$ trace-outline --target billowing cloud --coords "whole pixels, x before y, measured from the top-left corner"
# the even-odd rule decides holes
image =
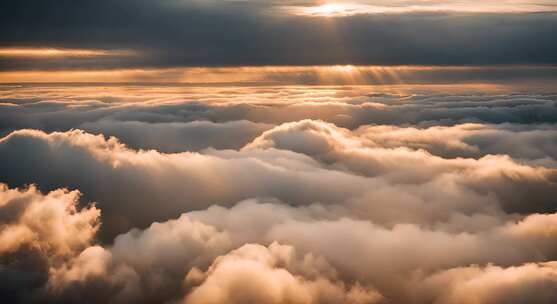
[[[232,249],[227,232],[219,232],[213,227],[183,216],[178,219],[162,223],[155,223],[144,231],[133,230],[116,238],[112,247],[106,248],[98,246],[91,246],[60,267],[51,269],[46,289],[61,299],[81,300],[84,294],[91,294],[99,288],[104,289],[98,297],[99,300],[110,301],[144,303],[166,301],[180,297],[184,294],[182,283],[189,269],[208,265],[217,256]]]
[[[494,266],[488,266],[484,268],[476,266],[456,268],[437,274],[427,279],[421,292],[431,299],[439,296],[441,303],[455,304],[460,303],[552,303],[557,296],[556,290],[557,278],[557,266],[554,261],[549,263],[527,264],[522,266],[505,268]]]
[[[0,293],[6,301],[11,302],[38,300],[34,292],[41,288],[51,267],[59,267],[91,245],[99,227],[100,217],[100,210],[93,206],[79,207],[79,198],[80,194],[77,190],[71,191],[60,189],[44,194],[38,191],[36,187],[32,186],[20,189],[10,189],[4,184],[0,184]]]
[[[127,144],[133,147],[141,149],[156,149],[162,152],[172,152],[195,151],[201,150],[209,147],[217,149],[238,149],[250,142],[262,132],[272,127],[272,125],[260,123],[253,123],[249,121],[233,121],[221,123],[215,123],[207,121],[195,121],[184,123],[177,122],[159,123],[149,123],[138,121],[128,121],[102,120],[101,121],[89,122],[80,125],[79,127],[90,132],[97,133],[124,139]]]
[[[546,212],[556,210],[550,198],[556,194],[555,169],[518,163],[507,156],[488,155],[477,159],[469,158],[444,159],[421,150],[402,148],[364,147],[359,137],[352,135],[351,131],[329,124],[309,120],[279,126],[264,133],[240,151],[207,149],[201,153],[164,154],[154,150],[138,151],[130,149],[113,137],[108,139],[78,131],[47,134],[39,131],[21,130],[4,137],[0,142],[0,157],[7,160],[1,166],[5,181],[13,185],[36,183],[47,190],[65,186],[80,189],[86,197],[97,202],[105,211],[105,225],[112,233],[135,226],[144,227],[153,221],[171,218],[177,213],[205,208],[211,204],[227,204],[253,197],[273,197],[290,204],[305,205],[317,202],[330,205],[354,204],[362,212],[371,216],[380,210],[393,215],[375,219],[388,223],[390,217],[407,215],[411,221],[424,221],[421,216],[445,219],[456,207],[469,216],[484,209],[493,212]],[[417,209],[396,215],[396,204]],[[426,206],[439,206],[430,212],[418,211]],[[154,203],[158,204],[156,210],[143,211]],[[447,201],[453,202],[454,206],[447,205]]]
[[[342,282],[338,283],[333,282],[322,273],[333,272],[324,261],[309,255],[304,256],[301,260],[297,261],[295,255],[294,248],[273,243],[268,248],[258,245],[246,245],[223,256],[218,257],[205,274],[194,268],[188,274],[186,278],[186,284],[194,284],[200,281],[200,285],[195,287],[191,293],[184,299],[184,303],[244,303],[248,302],[267,303],[377,303],[384,299],[373,289],[365,289],[359,285],[355,285],[348,288]],[[292,272],[302,274],[296,276]]]
[[[438,126],[426,128],[419,128],[391,126],[363,126],[355,132],[369,141],[365,145],[371,147],[375,146],[386,147],[407,147],[417,149],[424,149],[433,154],[445,157],[478,157],[490,154],[507,154],[517,159],[530,160],[556,160],[557,142],[557,134],[552,125],[538,125],[534,126],[506,124],[491,125],[468,123],[448,127]]]
[[[511,94],[502,87],[450,88],[451,94],[403,86],[384,91],[363,87],[331,87],[129,86],[99,87],[31,86],[0,88],[0,190],[0,296],[13,303],[298,303],[302,304],[345,303],[457,304],[462,303],[552,303],[556,295],[557,227],[557,146],[555,128],[556,95],[546,92]]]
[[[422,228],[411,224],[401,224],[388,228],[363,220],[338,216],[337,211],[317,205],[302,207],[286,206],[275,201],[263,202],[253,200],[241,202],[231,208],[215,207],[185,214],[176,219],[154,224],[144,230],[135,229],[116,237],[112,245],[99,246],[88,236],[82,240],[80,250],[73,250],[44,270],[45,279],[36,294],[59,302],[87,300],[94,302],[136,302],[141,303],[184,300],[189,303],[212,303],[256,301],[263,303],[379,303],[387,302],[420,303],[466,303],[473,300],[479,303],[492,303],[512,298],[519,303],[532,299],[544,303],[554,296],[555,268],[552,261],[557,257],[556,236],[557,218],[555,214],[535,214],[465,233]],[[54,236],[71,241],[75,236],[68,234],[58,236],[56,231],[47,231],[46,237]],[[52,251],[40,252],[48,259],[58,254]],[[56,196],[49,199],[61,202],[65,198]],[[7,193],[23,191],[4,189]],[[17,263],[8,266],[17,269]],[[43,201],[36,204],[49,204]]]
[[[77,204],[80,192],[61,189],[51,192],[46,195],[41,194],[34,186],[22,190],[8,189],[4,183],[0,187],[1,192],[0,203],[2,222],[0,254],[8,254],[26,249],[41,252],[49,252],[54,256],[63,256],[71,254],[89,243],[96,233],[98,227],[97,223],[101,212],[93,206],[79,210]]]

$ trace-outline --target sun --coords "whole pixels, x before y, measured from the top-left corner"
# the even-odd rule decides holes
[[[340,4],[334,3],[327,3],[329,4],[324,4],[320,6],[313,7],[308,9],[308,12],[310,12],[314,14],[325,15],[333,15],[338,14],[346,10],[346,7]]]
[[[305,15],[316,16],[330,17],[339,16],[348,16],[353,14],[354,8],[349,5],[337,3],[329,3],[318,6],[303,8],[303,12]]]

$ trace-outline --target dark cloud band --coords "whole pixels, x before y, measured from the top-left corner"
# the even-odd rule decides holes
[[[555,33],[557,19],[554,13],[485,13],[481,14],[459,13],[410,13],[391,15],[359,15],[342,18],[311,18],[274,13],[262,8],[277,5],[272,3],[230,2],[201,4],[195,1],[118,1],[110,0],[94,1],[24,1],[3,2],[0,7],[0,44],[6,46],[130,49],[144,55],[127,58],[108,58],[97,60],[40,60],[23,61],[0,58],[0,65],[5,69],[40,69],[91,67],[143,67],[271,65],[358,64],[391,65],[396,64],[429,65],[515,64],[557,64]]]

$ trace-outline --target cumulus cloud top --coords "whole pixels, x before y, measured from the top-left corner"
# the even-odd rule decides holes
[[[422,293],[442,293],[439,303],[552,303],[557,296],[556,291],[557,278],[556,274],[557,266],[554,261],[546,263],[531,263],[520,266],[505,268],[490,265],[483,268],[475,266],[452,269],[435,275],[426,279]]]
[[[389,228],[362,220],[335,217],[334,212],[318,206],[298,207],[279,205],[275,202],[244,201],[231,208],[213,207],[206,210],[187,213],[176,219],[154,224],[144,230],[135,229],[116,237],[112,245],[98,245],[89,238],[83,247],[66,255],[56,263],[49,264],[47,281],[41,295],[49,295],[61,301],[78,301],[103,291],[93,298],[99,301],[127,302],[176,301],[182,299],[188,303],[256,302],[265,303],[380,303],[393,301],[407,303],[466,303],[473,301],[480,303],[493,303],[509,299],[522,303],[524,299],[537,299],[543,303],[554,297],[555,265],[549,261],[557,255],[557,250],[552,241],[557,235],[556,215],[530,215],[518,221],[510,220],[493,227],[467,233],[425,229],[416,225],[402,224]],[[56,256],[57,252],[43,251],[46,261]],[[512,266],[467,266],[488,263]],[[534,295],[531,290],[541,290]]]
[[[346,289],[342,282],[336,284],[319,272],[323,268],[328,268],[326,264],[310,255],[303,257],[301,261],[296,261],[294,255],[294,248],[273,243],[268,247],[248,244],[225,255],[218,257],[204,274],[193,268],[186,278],[186,283],[202,282],[184,299],[185,303],[244,303],[248,302],[271,303],[375,303],[383,299],[375,290],[367,290],[358,285]],[[302,275],[294,275],[295,271],[309,274],[311,278],[306,278]]]
[[[81,209],[77,206],[80,193],[76,191],[69,191],[65,189],[59,189],[44,195],[33,186],[25,189],[10,189],[4,184],[0,184],[0,213],[1,217],[0,244],[0,255],[8,254],[23,250],[28,250],[42,252],[48,252],[54,257],[62,257],[73,254],[89,244],[94,237],[99,227],[100,210],[93,206]]]

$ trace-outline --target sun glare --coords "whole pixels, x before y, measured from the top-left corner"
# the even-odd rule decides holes
[[[327,15],[331,15],[338,14],[346,10],[347,9],[343,5],[332,3],[328,4],[326,4],[309,9],[308,11],[314,13],[314,14]]]
[[[303,15],[318,16],[328,17],[343,16],[348,16],[354,14],[355,7],[351,6],[347,4],[333,3],[328,3],[319,6],[311,7],[307,7],[303,9],[302,13]]]

